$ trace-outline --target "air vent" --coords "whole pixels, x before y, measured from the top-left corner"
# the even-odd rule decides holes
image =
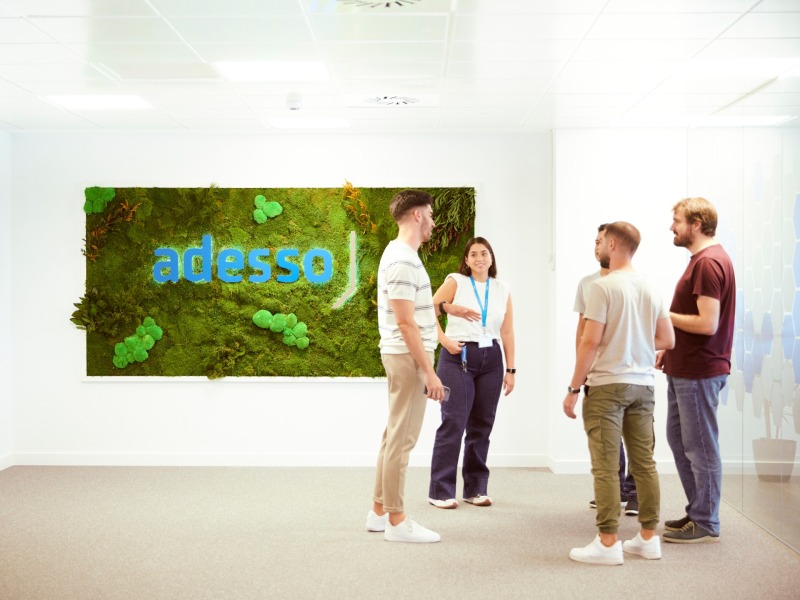
[[[385,106],[390,106],[411,105],[419,102],[419,99],[405,96],[378,96],[376,97],[371,97],[367,99],[367,103],[377,104]]]
[[[378,8],[389,8],[406,6],[419,4],[422,0],[393,0],[387,1],[351,0],[339,0],[340,4],[345,5],[349,5],[357,7]]]

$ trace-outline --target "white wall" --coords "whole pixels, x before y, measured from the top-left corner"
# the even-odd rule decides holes
[[[13,263],[11,237],[11,175],[12,171],[11,154],[11,139],[8,134],[0,132],[0,329],[4,332],[0,337],[0,469],[10,466],[12,449],[12,400],[13,360],[11,331],[12,317],[11,295],[12,279],[11,269]]]
[[[687,134],[685,130],[565,130],[554,133],[555,260],[556,274],[552,319],[555,325],[553,377],[549,378],[550,400],[556,405],[549,415],[550,451],[555,472],[588,472],[588,448],[580,417],[575,421],[568,419],[559,408],[574,369],[576,315],[573,310],[576,287],[581,277],[598,269],[594,254],[594,242],[598,224],[620,220],[631,222],[641,231],[642,241],[633,262],[635,269],[648,275],[669,304],[677,280],[688,262],[688,252],[672,245],[672,206],[687,194]],[[661,472],[675,472],[672,456],[665,439],[666,379],[660,372],[656,380],[656,458]]]
[[[85,269],[81,250],[84,234],[83,189],[89,185],[183,187],[217,185],[232,187],[337,187],[347,179],[357,186],[475,186],[477,193],[477,232],[492,241],[503,278],[511,280],[516,309],[518,389],[500,404],[490,460],[496,465],[545,465],[548,400],[540,395],[551,371],[549,335],[550,295],[544,292],[553,278],[546,262],[550,246],[551,165],[550,135],[504,136],[205,136],[66,134],[14,134],[13,138],[12,219],[13,336],[16,374],[13,385],[13,459],[16,464],[251,464],[280,465],[372,465],[386,419],[385,382],[240,380],[202,381],[88,381],[85,377],[85,334],[68,322],[72,307],[84,290]],[[439,413],[432,402],[411,464],[427,465]]]

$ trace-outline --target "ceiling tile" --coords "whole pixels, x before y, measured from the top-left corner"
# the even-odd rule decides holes
[[[20,15],[31,17],[63,16],[74,17],[118,17],[122,16],[141,17],[149,17],[156,16],[145,0],[5,0],[5,3],[14,8]]]
[[[502,111],[505,107],[525,108],[532,108],[536,100],[533,96],[520,94],[514,95],[490,95],[486,94],[482,95],[454,95],[442,95],[441,100],[442,107],[447,108],[490,108],[494,107]]]
[[[255,118],[252,110],[248,108],[191,108],[177,107],[160,110],[160,112],[176,120],[210,120],[214,119],[219,120],[246,120]]]
[[[73,18],[32,18],[31,23],[61,43],[171,43],[180,42],[179,38],[166,22],[158,18],[107,18],[103,17],[91,18],[77,17]]]
[[[406,43],[396,42],[374,43],[331,42],[320,44],[322,52],[329,61],[350,62],[382,62],[386,63],[409,62],[422,62],[441,61],[445,59],[446,46],[445,42],[422,42]]]
[[[193,43],[192,47],[201,58],[208,62],[247,61],[271,61],[294,60],[306,61],[321,60],[322,56],[316,45],[310,40],[304,43],[293,43],[289,42],[271,43],[266,39],[265,43],[259,42],[202,43]]]
[[[53,64],[44,64],[14,65],[0,65],[0,77],[8,80],[22,83],[29,82],[50,82],[71,81],[75,82],[87,80],[107,80],[106,76],[96,69],[85,63]]]
[[[691,78],[673,77],[668,79],[655,90],[656,93],[682,93],[686,94],[693,93],[733,93],[745,94],[751,92],[767,82],[766,78]]]
[[[30,44],[51,43],[55,40],[22,18],[0,18],[0,43],[7,44]]]
[[[559,77],[553,85],[550,91],[555,94],[576,94],[580,93],[599,94],[617,93],[628,94],[644,94],[652,90],[657,86],[662,83],[663,79],[643,78],[626,78],[620,79],[598,78],[585,79],[579,78],[567,78]]]
[[[758,5],[753,8],[753,12],[800,12],[800,3],[796,0],[762,0]]]
[[[106,62],[111,63],[120,61],[137,62],[189,62],[198,60],[197,54],[188,46],[183,43],[89,43],[85,44],[67,44],[67,48],[84,59],[93,62]]]
[[[142,97],[157,109],[166,110],[173,108],[198,109],[223,109],[246,108],[245,101],[240,97],[232,94],[228,95],[185,94],[177,96],[147,95]]]
[[[504,80],[498,79],[488,80],[460,79],[448,79],[443,82],[443,92],[451,94],[468,94],[489,92],[499,94],[525,94],[538,95],[544,93],[550,83],[550,79],[529,79]]]
[[[657,14],[668,13],[741,13],[747,11],[753,4],[753,0],[670,0],[666,2],[662,0],[609,0],[604,9],[604,13],[653,13]]]
[[[642,96],[638,94],[551,94],[542,100],[541,105],[549,103],[553,106],[564,107],[603,107],[610,106],[629,107],[635,104]]]
[[[800,58],[800,36],[792,38],[770,39],[718,39],[713,42],[696,56],[704,58]]]
[[[264,131],[269,128],[261,121],[257,119],[228,119],[224,120],[202,119],[185,119],[181,118],[176,121],[183,128],[194,131],[226,131],[259,132]]]
[[[648,95],[639,102],[637,106],[658,107],[705,106],[715,106],[719,108],[723,107],[735,101],[741,97],[741,93],[653,93]]]
[[[312,15],[311,20],[312,29],[317,40],[322,41],[364,41],[387,42],[405,41],[410,42],[423,42],[440,41],[446,39],[448,18],[444,16],[382,15],[369,14],[353,18],[331,15]]]
[[[786,38],[797,37],[800,32],[800,12],[792,13],[751,13],[744,16],[721,36],[726,39],[735,38]]]
[[[182,17],[171,19],[172,25],[191,43],[249,43],[253,44],[266,43],[272,44],[285,42],[292,43],[304,43],[312,40],[304,19],[300,17],[209,17],[186,18]]]
[[[107,79],[105,80],[94,80],[51,82],[28,82],[19,84],[25,89],[32,93],[40,96],[57,95],[76,95],[99,94],[125,94],[130,93],[116,83]]]
[[[171,80],[194,79],[221,79],[220,75],[210,66],[199,61],[191,62],[178,62],[174,63],[164,62],[114,62],[103,62],[102,65],[123,81],[133,79],[154,79]]]
[[[680,39],[641,39],[631,40],[605,39],[601,40],[591,39],[585,39],[580,44],[572,57],[573,60],[628,60],[634,57],[639,60],[678,60],[691,58],[707,44],[707,40],[703,39],[696,40]]]
[[[451,44],[449,54],[450,60],[459,62],[478,61],[494,62],[499,61],[546,61],[550,60],[561,61],[566,60],[576,48],[578,42],[574,40],[535,40],[531,41],[521,40],[502,41],[494,40],[492,41],[474,42],[456,41]]]
[[[76,63],[81,63],[85,60],[59,44],[4,44],[0,43],[0,64],[43,64],[48,63],[53,64]]]
[[[538,14],[573,14],[577,13],[592,14],[598,13],[608,0],[572,0],[568,2],[561,0],[459,0],[457,4],[457,12],[470,14],[477,13],[484,15],[488,14],[509,15]]]
[[[794,106],[800,108],[800,91],[793,93],[761,93],[745,99],[738,103],[739,106],[749,106],[753,107],[768,106]]]
[[[241,99],[251,108],[261,110],[283,110],[287,109],[287,94],[276,94],[272,95],[245,96]],[[299,94],[301,110],[314,109],[323,109],[327,107],[338,108],[342,108],[346,105],[338,95],[327,95]]]
[[[456,15],[453,37],[454,41],[513,40],[575,40],[582,39],[594,21],[594,15],[516,15],[512,17],[491,15]]]
[[[558,73],[561,63],[553,61],[540,61],[536,62],[450,62],[445,76],[449,79],[475,79],[487,81],[501,79],[549,79]]]
[[[442,73],[443,67],[442,63],[436,62],[398,63],[389,64],[383,63],[372,63],[359,62],[355,63],[331,63],[330,67],[335,78],[346,80],[357,79],[389,80],[406,79],[435,79]]]
[[[162,15],[169,16],[249,16],[302,16],[302,11],[297,0],[171,0],[151,0],[152,4],[157,8]]]
[[[736,14],[683,13],[685,14],[602,14],[587,35],[588,39],[714,39],[740,15]]]

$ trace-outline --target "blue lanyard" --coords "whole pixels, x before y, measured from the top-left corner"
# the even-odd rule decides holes
[[[470,274],[470,278],[475,295],[476,299],[481,310],[482,325],[484,329],[486,328],[488,309],[489,290],[490,282],[490,278],[487,278],[485,292],[485,300],[484,304],[482,304],[479,296],[474,278]]]

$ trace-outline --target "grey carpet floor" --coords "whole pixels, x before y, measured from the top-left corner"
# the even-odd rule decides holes
[[[439,544],[401,544],[384,542],[382,534],[366,532],[363,521],[371,504],[372,468],[253,468],[15,467],[0,471],[0,596],[1,600],[134,599],[345,599],[406,598],[503,600],[520,598],[703,599],[800,598],[800,555],[724,503],[722,509],[723,534],[720,544],[663,545],[663,560],[652,561],[626,556],[624,566],[608,567],[579,564],[568,559],[569,548],[587,544],[595,534],[594,512],[587,507],[593,487],[590,475],[556,475],[537,469],[494,469],[490,489],[496,505],[485,509],[464,504],[452,512],[433,508],[426,501],[428,469],[410,469],[406,486],[406,508],[412,517],[443,535]],[[662,476],[662,518],[680,518],[684,501],[677,476]],[[631,538],[639,528],[635,518],[622,516],[621,538]]]

